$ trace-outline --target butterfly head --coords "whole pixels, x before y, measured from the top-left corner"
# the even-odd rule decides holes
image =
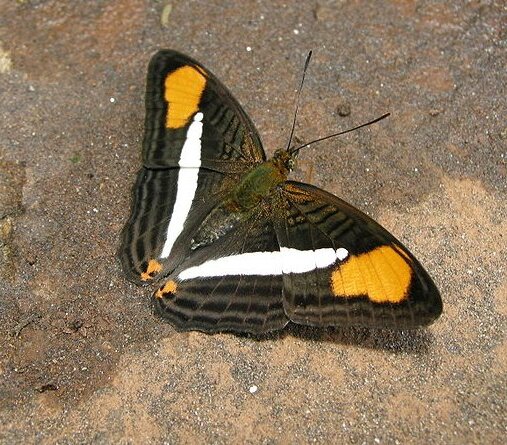
[[[296,163],[295,155],[288,150],[280,149],[275,152],[272,161],[276,166],[279,170],[285,174],[287,174],[293,170],[294,170]]]

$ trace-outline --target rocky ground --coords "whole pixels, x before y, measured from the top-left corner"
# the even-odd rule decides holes
[[[506,272],[507,43],[505,3],[500,1],[392,2],[341,1],[283,2],[160,1],[136,0],[114,1],[0,0],[0,439],[0,443],[297,443],[502,444],[506,434],[507,341],[506,336],[507,297]],[[428,329],[401,332],[330,328],[322,330],[294,326],[264,338],[177,331],[153,315],[148,290],[127,283],[116,260],[117,238],[130,210],[130,190],[140,163],[140,144],[143,132],[145,71],[150,55],[160,48],[175,48],[196,58],[216,73],[241,101],[260,130],[268,154],[286,143],[294,106],[294,94],[308,49],[315,52],[308,72],[296,134],[303,142],[364,122],[389,111],[393,116],[379,124],[306,149],[300,155],[305,161],[295,175],[335,193],[373,216],[411,248],[435,279],[444,300],[444,315]]]

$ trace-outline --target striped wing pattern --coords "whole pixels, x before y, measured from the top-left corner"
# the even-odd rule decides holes
[[[239,104],[214,75],[192,59],[171,50],[163,50],[155,54],[150,62],[147,76],[145,133],[143,143],[143,166],[139,172],[133,190],[131,214],[122,232],[119,254],[123,269],[129,279],[138,284],[147,284],[157,278],[168,274],[189,254],[188,237],[200,224],[209,212],[238,180],[238,174],[248,170],[254,165],[266,159],[257,131]]]
[[[218,260],[258,252],[277,252],[279,248],[272,222],[266,215],[252,214],[247,220],[218,243],[198,250],[170,275],[168,280],[155,294],[154,300],[158,313],[180,329],[210,332],[231,331],[237,332],[262,333],[283,328],[289,321],[284,311],[282,297],[282,276],[274,272],[262,275],[231,275],[226,268],[207,276],[204,270]]]
[[[179,174],[179,168],[156,169],[142,168],[138,175],[133,191],[133,199],[130,217],[123,230],[120,257],[124,271],[130,281],[140,284],[146,284],[151,280],[142,278],[143,274],[147,271],[148,265],[154,258],[164,267],[167,262],[161,258],[164,245],[167,238],[167,231],[175,201]],[[198,176],[198,183],[193,206],[179,239],[184,240],[195,230],[209,212],[223,197],[224,174],[204,169],[199,169]],[[167,273],[184,259],[188,252],[187,242],[177,242],[171,251],[170,262],[165,269]],[[229,180],[235,181],[232,176]]]
[[[236,100],[223,84],[210,72],[197,62],[172,50],[162,50],[155,54],[151,60],[148,68],[146,98],[145,134],[143,144],[143,156],[144,166],[158,168],[169,166],[177,166],[181,149],[187,137],[188,122],[180,127],[167,127],[167,118],[171,105],[165,98],[167,89],[166,80],[170,75],[183,67],[191,67],[203,76],[205,82],[196,109],[203,113],[202,157],[202,166],[225,172],[243,170],[255,163],[265,160],[265,155],[258,133],[250,119]],[[192,90],[183,80],[178,79],[174,86],[175,94],[180,93],[177,99],[177,104],[192,95]]]
[[[369,217],[337,197],[310,185],[289,181],[279,190],[286,207],[286,217],[277,220],[276,230],[280,246],[301,249],[316,249],[328,247],[335,249],[345,249],[348,254],[346,258],[324,268],[318,268],[306,273],[287,273],[283,275],[285,312],[292,322],[318,326],[327,325],[408,328],[429,324],[440,315],[442,308],[440,296],[436,287],[426,271],[407,249],[388,232]]]

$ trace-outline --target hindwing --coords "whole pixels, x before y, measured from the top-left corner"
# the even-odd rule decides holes
[[[280,269],[280,252],[270,215],[262,209],[255,209],[237,227],[215,243],[197,250],[183,262],[154,294],[154,301],[159,314],[181,329],[192,329],[210,332],[227,331],[261,333],[283,328],[289,320],[284,311],[282,297],[282,277]]]

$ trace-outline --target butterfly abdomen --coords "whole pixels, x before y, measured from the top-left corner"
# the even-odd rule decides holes
[[[215,207],[207,216],[201,224],[191,242],[191,250],[211,244],[231,231],[236,228],[241,219],[242,214],[238,211],[233,202],[229,199]]]

